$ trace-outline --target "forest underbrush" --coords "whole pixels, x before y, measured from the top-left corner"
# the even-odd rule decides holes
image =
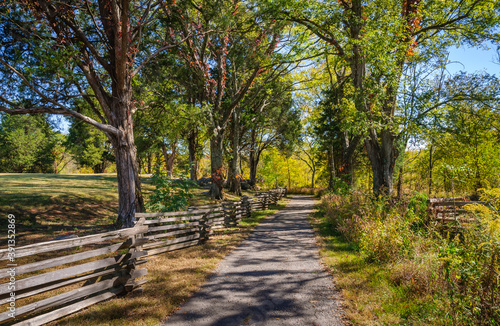
[[[481,198],[487,205],[470,204],[464,207],[475,218],[471,221],[444,224],[434,222],[427,209],[427,195],[415,192],[409,199],[396,202],[359,193],[345,195],[327,194],[322,196],[318,212],[311,218],[311,222],[319,234],[323,261],[334,274],[336,281],[344,296],[347,316],[357,325],[390,324],[420,325],[500,325],[500,215],[498,210],[500,202],[500,189],[481,190]]]

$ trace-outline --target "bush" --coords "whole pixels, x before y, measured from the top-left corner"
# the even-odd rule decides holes
[[[188,200],[194,196],[190,191],[190,188],[196,186],[196,183],[188,179],[173,179],[164,174],[159,172],[155,172],[152,177],[152,183],[156,188],[150,196],[146,206],[148,211],[163,212],[172,212],[187,209],[188,205]]]
[[[359,193],[354,193],[348,196],[329,194],[322,197],[322,204],[330,223],[345,239],[356,243],[358,247],[366,256],[370,260],[381,262],[386,262],[404,259],[412,253],[415,242],[420,235],[416,233],[427,233],[423,223],[427,216],[427,197],[419,193],[413,195],[407,204],[403,202],[392,205],[387,199],[383,198],[374,199]]]
[[[367,197],[359,193],[355,193],[349,196],[343,196],[332,193],[322,196],[322,206],[326,216],[333,228],[341,234],[346,240],[356,242],[358,241],[361,229],[360,228],[360,216],[363,216],[364,212],[364,207],[368,204]]]
[[[466,205],[465,208],[474,215],[475,219],[470,223],[462,223],[460,234],[451,239],[443,238],[440,255],[444,263],[444,277],[448,284],[448,292],[451,303],[451,316],[455,324],[500,325],[500,289],[499,284],[500,272],[500,218],[498,207],[500,200],[500,189],[481,190],[481,200],[489,203],[489,207],[476,204]]]

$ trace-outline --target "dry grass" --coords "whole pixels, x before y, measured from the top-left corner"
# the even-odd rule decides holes
[[[319,196],[327,190],[326,188],[320,188],[302,187],[289,187],[291,188],[287,188],[287,193],[289,194],[308,195]]]
[[[245,239],[259,222],[285,206],[283,201],[278,205],[267,211],[253,212],[252,218],[242,221],[241,226],[216,233],[206,244],[152,257],[144,266],[148,269],[147,282],[143,287],[144,291],[142,295],[131,295],[110,300],[106,302],[92,306],[78,313],[51,324],[52,325],[158,325],[179,308],[207,279],[222,259]]]

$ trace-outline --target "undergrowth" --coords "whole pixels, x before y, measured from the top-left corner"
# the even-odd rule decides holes
[[[321,236],[323,246],[322,251],[325,262],[335,273],[338,284],[346,300],[346,313],[356,325],[400,324],[405,325],[500,325],[499,271],[500,267],[499,216],[500,190],[483,190],[481,200],[491,203],[488,207],[481,205],[468,205],[467,209],[475,216],[473,222],[453,224],[445,228],[438,228],[430,221],[427,211],[427,196],[416,192],[409,200],[395,203],[383,198],[375,199],[360,193],[345,195],[326,194],[322,198],[319,211],[312,221]]]

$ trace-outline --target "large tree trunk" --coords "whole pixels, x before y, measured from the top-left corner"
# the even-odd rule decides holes
[[[223,139],[224,141],[223,133],[219,132],[214,134],[211,139],[210,143],[211,161],[211,173],[212,185],[210,191],[210,195],[213,199],[217,199],[219,200],[223,199],[223,186],[224,182],[223,163]]]
[[[342,168],[341,175],[344,181],[353,184],[354,180],[354,174],[355,170],[354,161],[354,154],[356,153],[356,149],[362,136],[355,136],[351,141],[347,132],[343,132],[342,137],[342,141],[343,153],[342,157],[343,161],[341,168]]]
[[[143,201],[141,191],[141,185],[137,167],[136,153],[136,149],[134,141],[132,124],[125,123],[121,129],[123,132],[119,137],[111,136],[110,138],[113,145],[115,156],[117,173],[119,200],[118,215],[116,222],[117,227],[134,227],[135,213],[143,211]]]
[[[195,181],[197,181],[198,159],[197,160],[198,138],[198,132],[196,128],[193,128],[190,132],[190,133],[187,140],[188,140],[189,161],[190,167],[190,180]]]
[[[394,145],[394,136],[391,131],[386,129],[381,131],[380,142],[378,141],[377,136],[374,130],[370,129],[369,132],[369,137],[365,141],[366,150],[371,163],[373,175],[373,191],[375,195],[383,194],[391,196],[393,193],[393,175],[395,163],[398,153],[398,152]]]
[[[233,115],[232,146],[232,158],[229,165],[229,172],[228,170],[229,178],[228,177],[229,185],[229,191],[233,193],[238,196],[242,196],[241,187],[241,174],[239,170],[239,163],[240,159],[239,154],[240,130],[240,114],[241,112],[239,106],[233,111]]]

